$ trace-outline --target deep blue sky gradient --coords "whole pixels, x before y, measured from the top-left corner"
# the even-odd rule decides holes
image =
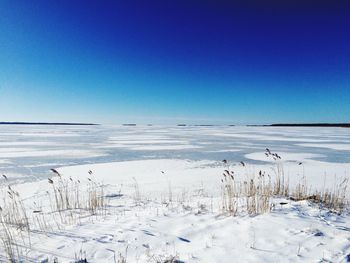
[[[229,124],[257,124],[277,122],[350,122],[350,4],[342,1],[317,2],[300,4],[285,1],[258,3],[251,2],[243,4],[236,2],[192,1],[27,1],[1,0],[0,5],[0,121],[50,121],[112,123],[145,123],[168,124],[182,123]]]

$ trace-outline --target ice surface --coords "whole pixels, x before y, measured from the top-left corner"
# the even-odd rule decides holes
[[[43,178],[48,176],[48,169],[55,163],[54,167],[76,164],[100,163],[120,161],[169,158],[173,159],[206,160],[218,161],[224,159],[235,161],[246,161],[257,163],[264,161],[258,158],[250,158],[268,148],[276,152],[282,152],[303,160],[303,157],[294,154],[313,155],[308,159],[337,163],[350,163],[350,129],[340,128],[313,128],[291,127],[242,127],[214,126],[210,127],[188,126],[183,127],[169,126],[134,126],[130,127],[122,126],[50,126],[10,125],[1,125],[0,130],[0,172],[9,174],[13,173],[27,175],[27,180],[32,180],[32,175]]]

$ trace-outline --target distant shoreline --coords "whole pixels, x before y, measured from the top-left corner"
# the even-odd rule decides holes
[[[88,123],[59,123],[41,122],[0,122],[0,125],[57,125],[76,126],[87,126],[98,125],[100,124]]]
[[[248,127],[331,127],[350,128],[350,123],[277,123],[275,124],[265,124],[241,125]],[[101,124],[89,123],[69,123],[61,122],[63,123],[57,122],[0,122],[0,125],[36,125],[69,126],[92,126],[99,125]],[[183,127],[189,126],[190,127],[195,126],[200,127],[204,127],[227,126],[237,126],[235,125],[223,125],[203,124],[178,124],[174,126]],[[120,124],[123,126],[137,126],[137,124],[131,123]],[[147,126],[152,126],[152,124],[148,124]]]
[[[276,123],[278,124],[262,125],[248,125],[246,126],[263,127],[335,127],[350,128],[350,123]]]

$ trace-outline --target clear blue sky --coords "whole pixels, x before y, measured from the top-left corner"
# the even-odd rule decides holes
[[[34,1],[0,0],[0,121],[48,121],[114,123],[144,123],[167,124],[186,123],[223,124],[255,124],[278,122],[350,122],[350,1],[313,1],[299,5],[283,1],[256,1],[264,4],[250,2],[245,4],[211,1]]]

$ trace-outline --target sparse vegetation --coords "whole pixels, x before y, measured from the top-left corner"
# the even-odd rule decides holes
[[[307,199],[319,205],[323,209],[328,209],[332,212],[338,213],[342,213],[346,211],[349,207],[349,202],[347,199],[346,194],[348,190],[349,178],[343,178],[339,180],[335,180],[334,187],[331,189],[325,189],[322,191],[316,191],[311,195],[307,195]]]
[[[55,224],[60,229],[62,224],[75,224],[80,217],[84,216],[84,210],[90,215],[104,214],[106,210],[106,202],[104,194],[104,186],[95,182],[89,178],[87,184],[82,184],[79,180],[75,181],[71,178],[66,181],[62,176],[54,169],[55,177],[47,180],[52,187],[52,191],[48,190],[46,193],[49,201],[48,207],[43,207],[39,206],[34,202],[34,207],[31,213],[20,195],[10,184],[4,184],[0,190],[2,198],[0,205],[0,238],[9,262],[19,262],[23,258],[21,246],[30,248],[31,244],[30,237],[32,231],[42,231],[53,230]],[[3,176],[4,177],[7,183],[7,177]]]
[[[275,206],[272,201],[273,198],[286,198],[295,201],[307,200],[313,203],[318,204],[321,209],[328,209],[332,212],[337,213],[344,213],[349,207],[349,202],[346,195],[350,178],[343,178],[339,181],[335,178],[333,188],[321,191],[317,190],[311,191],[304,174],[297,184],[290,189],[289,183],[289,179],[285,177],[282,163],[276,162],[273,170],[275,174],[271,176],[264,171],[259,171],[258,175],[239,175],[230,169],[227,160],[223,160],[225,168],[222,180],[222,211],[232,216],[242,215],[246,214],[251,215],[256,215],[268,212]],[[267,148],[265,154],[267,158],[272,158],[276,161],[280,160],[282,157],[276,153],[273,153]],[[239,162],[244,166],[247,166],[244,162]]]
[[[135,205],[140,205],[141,203],[141,196],[138,183],[136,179],[134,178],[133,177],[134,185],[133,183],[134,190],[134,194],[133,198],[134,198]]]
[[[0,212],[2,221],[6,224],[15,226],[19,229],[29,231],[30,227],[27,212],[18,192],[12,189],[11,185],[7,185],[7,187],[2,190],[3,199],[2,202],[2,206],[0,206]]]
[[[21,258],[21,254],[19,249],[15,241],[13,233],[11,233],[11,229],[9,227],[3,220],[3,218],[1,218],[1,224],[2,228],[0,234],[1,242],[3,246],[6,255],[9,262],[18,262]]]
[[[222,184],[222,210],[230,215],[235,216],[246,213],[249,215],[255,215],[267,212],[271,210],[271,199],[274,195],[274,188],[269,177],[266,181],[264,173],[260,173],[257,177],[253,176],[247,178],[245,175],[243,180],[240,175],[235,175],[234,171],[225,170],[223,175]]]
[[[54,199],[50,196],[49,197],[50,201],[53,200],[55,201],[50,205],[53,212],[61,212],[75,209],[89,211],[93,215],[97,213],[100,209],[104,209],[106,204],[104,194],[104,186],[95,182],[90,178],[88,178],[88,183],[82,187],[80,180],[74,180],[71,178],[67,179],[63,179],[61,175],[56,171],[56,177],[48,180],[48,181],[52,186]],[[51,195],[50,191],[49,195]]]
[[[150,255],[149,258],[149,262],[160,263],[181,263],[184,262],[180,260],[178,255]]]
[[[140,195],[140,188],[136,178],[133,178],[129,199],[134,204],[139,207],[140,211],[149,204],[151,209],[156,209],[158,214],[166,215],[170,211],[179,211],[190,212],[196,215],[220,212],[220,215],[237,216],[254,216],[269,212],[275,208],[277,204],[285,205],[288,199],[296,202],[305,200],[316,205],[321,209],[326,209],[334,213],[343,213],[348,211],[349,205],[347,197],[349,178],[334,179],[335,183],[332,187],[313,191],[304,174],[295,186],[289,186],[289,179],[285,176],[283,165],[280,161],[281,156],[267,149],[265,153],[267,158],[272,158],[275,162],[274,166],[270,173],[261,170],[253,173],[248,163],[242,162],[230,165],[227,160],[223,160],[224,170],[221,180],[221,197],[214,197],[202,186],[192,191],[183,189],[181,193],[173,192],[169,179],[167,179],[167,185],[164,189],[165,194],[158,200],[145,199],[144,195]],[[52,231],[65,225],[78,223],[82,217],[90,218],[94,215],[106,215],[108,196],[121,198],[121,188],[117,195],[105,195],[105,185],[95,182],[92,178],[94,173],[90,170],[87,179],[82,182],[72,178],[66,178],[53,168],[54,177],[48,179],[48,188],[46,194],[47,199],[45,205],[35,201],[29,208],[15,188],[6,183],[8,178],[4,176],[5,182],[1,190],[2,196],[0,211],[0,230],[3,249],[9,262],[18,262],[23,256],[22,245],[30,250],[30,236],[33,231]],[[181,262],[177,255],[149,255],[149,262]],[[87,262],[85,253],[81,252],[75,255],[75,262]],[[114,261],[120,263],[126,263],[126,256],[114,253]],[[255,249],[255,239],[250,248]],[[112,210],[108,210],[109,214],[113,214]],[[216,207],[216,202],[221,204]],[[240,169],[235,169],[238,165]],[[123,214],[118,212],[118,216]]]

